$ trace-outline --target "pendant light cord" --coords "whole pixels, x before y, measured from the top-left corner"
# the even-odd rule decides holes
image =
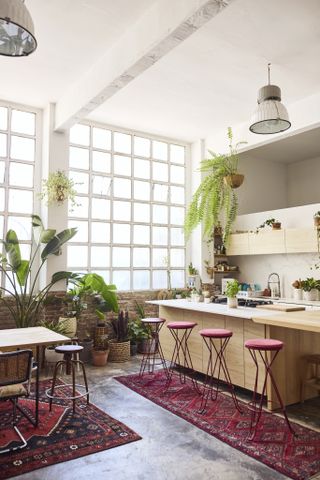
[[[268,63],[268,83],[270,86],[270,71],[271,63]]]

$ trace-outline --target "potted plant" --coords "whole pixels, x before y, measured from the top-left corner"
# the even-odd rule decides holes
[[[112,318],[111,324],[114,334],[114,338],[110,339],[110,347],[109,362],[124,362],[130,360],[130,344],[128,327],[129,319],[128,315],[128,311],[119,311],[117,318]]]
[[[320,281],[316,280],[312,277],[307,279],[302,281],[301,280],[301,284],[303,292],[303,296],[304,300],[310,301],[314,301],[318,300],[318,293],[320,286]]]
[[[228,130],[229,148],[229,154],[217,154],[209,150],[211,158],[203,160],[199,170],[207,174],[202,181],[193,196],[187,211],[184,225],[186,236],[190,236],[191,233],[202,221],[204,226],[204,237],[210,237],[215,227],[220,226],[220,222],[224,219],[223,238],[223,244],[227,245],[231,230],[232,225],[237,215],[238,207],[238,201],[235,189],[240,186],[243,181],[244,176],[238,173],[238,161],[239,159],[237,149],[239,145],[247,142],[239,142],[233,147],[233,137],[232,130],[229,126]]]
[[[135,318],[137,319],[131,320],[128,324],[128,336],[130,340],[130,352],[131,356],[136,355],[137,353],[138,348],[138,344],[149,338],[149,334],[147,329],[143,323],[142,323],[140,318]]]
[[[314,217],[313,215],[314,220],[314,224],[317,228],[320,227],[320,211],[316,211],[318,212],[315,212]]]
[[[258,227],[257,226],[256,233],[258,233],[260,229],[264,228],[266,226],[272,227],[273,230],[277,230],[281,229],[281,222],[278,221],[273,218],[269,218]]]
[[[95,333],[94,346],[92,350],[92,364],[95,366],[106,366],[110,349],[109,348],[109,344],[108,331],[105,320],[105,314],[97,309],[96,313],[98,317],[99,321],[95,329]]]
[[[4,247],[4,252],[0,256],[0,270],[6,278],[6,282],[10,285],[10,290],[4,286],[0,287],[1,292],[5,294],[1,296],[0,301],[8,310],[18,328],[23,327],[35,326],[39,320],[39,315],[52,287],[60,280],[67,279],[72,275],[71,272],[60,271],[53,275],[50,282],[39,291],[37,287],[39,277],[44,266],[51,255],[59,255],[64,244],[74,237],[77,231],[77,228],[66,229],[59,233],[52,229],[45,229],[40,217],[36,215],[32,215],[31,219],[32,225],[32,242],[29,259],[21,259],[20,243],[15,230],[8,230],[5,239],[1,241]],[[38,268],[34,267],[40,252],[40,260]]]
[[[62,335],[67,335],[67,327],[62,323],[51,320],[51,321],[46,320],[42,320],[39,324],[39,326],[41,326],[51,330]],[[56,352],[54,348],[58,345],[50,345],[45,348],[44,353],[46,362],[51,363],[55,363],[62,359],[62,355]]]
[[[48,205],[56,204],[60,205],[66,200],[70,200],[71,207],[77,206],[75,199],[77,193],[74,188],[75,184],[72,180],[68,178],[64,171],[59,170],[49,174],[48,179],[42,181],[42,191],[39,195],[41,199],[46,199]]]
[[[229,308],[237,308],[238,302],[237,303],[237,298],[236,296],[240,290],[240,286],[238,281],[235,279],[229,282],[228,282],[226,286],[225,293],[227,297],[227,304]]]
[[[300,278],[299,280],[295,280],[292,284],[293,290],[293,298],[296,300],[302,300],[302,291],[303,293],[302,286],[302,282]]]

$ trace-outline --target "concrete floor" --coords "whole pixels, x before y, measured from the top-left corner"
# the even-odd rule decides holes
[[[215,480],[283,480],[288,478],[223,443],[206,433],[128,389],[116,381],[111,377],[136,372],[139,367],[139,357],[126,364],[110,364],[104,368],[86,367],[92,391],[91,401],[112,416],[126,424],[142,437],[142,440],[67,462],[44,468],[14,478],[22,480],[86,480],[91,477],[95,480]],[[308,421],[308,405],[304,404],[294,415]],[[313,416],[312,422],[319,424],[319,415],[316,421]],[[316,409],[310,409],[313,415]],[[314,478],[320,479],[320,475]]]

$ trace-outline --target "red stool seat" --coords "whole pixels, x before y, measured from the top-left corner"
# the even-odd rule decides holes
[[[157,324],[161,323],[165,323],[165,319],[153,317],[147,317],[140,320],[142,321],[140,322],[144,323]]]
[[[188,329],[193,328],[198,324],[194,322],[170,322],[172,323],[168,323],[167,326],[170,329]]]
[[[245,343],[245,347],[253,350],[272,351],[278,351],[282,349],[284,345],[282,341],[271,339],[265,339],[259,338],[261,339],[251,339],[246,341]]]
[[[217,338],[227,338],[232,336],[234,334],[230,331],[225,329],[204,329],[199,332],[202,337]]]

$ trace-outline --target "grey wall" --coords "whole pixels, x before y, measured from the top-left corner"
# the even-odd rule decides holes
[[[287,189],[288,207],[303,205],[320,202],[320,157],[309,159],[303,161],[290,164],[287,167]]]

